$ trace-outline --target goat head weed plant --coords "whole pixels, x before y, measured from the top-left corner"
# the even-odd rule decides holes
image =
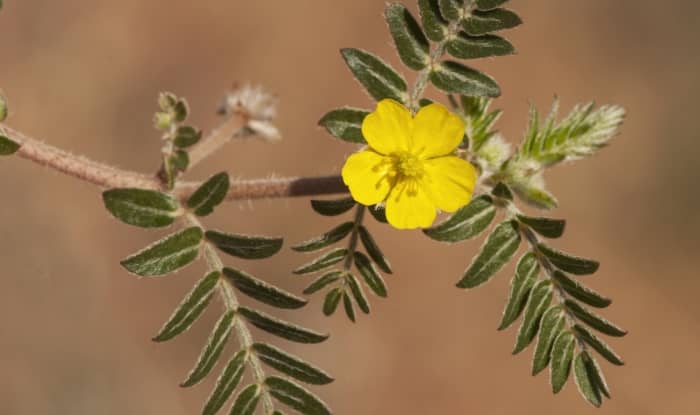
[[[201,259],[208,268],[152,340],[163,343],[183,333],[220,297],[220,316],[193,367],[180,386],[192,387],[217,370],[218,378],[201,412],[205,415],[220,413],[278,415],[289,409],[308,415],[331,414],[331,407],[302,384],[326,385],[334,379],[320,368],[272,344],[255,340],[253,327],[292,342],[313,344],[325,341],[329,336],[240,303],[241,296],[281,309],[300,309],[308,300],[248,273],[240,259],[262,260],[277,254],[283,247],[283,237],[242,234],[207,226],[205,220],[225,201],[350,193],[346,198],[311,200],[311,208],[319,215],[344,218],[328,232],[292,246],[295,251],[313,256],[291,272],[303,276],[315,274],[302,294],[311,295],[323,291],[322,313],[332,317],[342,305],[345,316],[355,323],[359,313],[370,314],[369,292],[383,299],[388,293],[386,278],[393,268],[366,224],[369,217],[400,232],[420,232],[440,244],[456,244],[485,234],[483,245],[456,281],[456,288],[468,291],[489,281],[520,252],[498,331],[512,326],[521,316],[512,353],[518,354],[534,343],[531,361],[533,376],[548,368],[552,393],[559,393],[571,377],[583,398],[598,408],[612,394],[596,359],[602,358],[618,366],[624,362],[600,335],[620,337],[627,333],[594,310],[608,307],[612,300],[585,286],[581,277],[597,272],[598,262],[561,251],[551,243],[565,232],[565,220],[522,213],[523,203],[547,212],[557,206],[557,198],[545,188],[544,172],[560,164],[592,156],[615,136],[626,113],[617,106],[576,105],[565,117],[559,117],[557,102],[543,119],[533,106],[522,141],[514,150],[494,128],[502,113],[491,106],[502,90],[494,79],[463,62],[515,54],[515,48],[501,33],[523,23],[517,13],[507,8],[507,0],[418,0],[419,18],[414,17],[403,3],[388,3],[384,12],[389,32],[406,72],[416,72],[411,85],[403,74],[366,49],[346,48],[340,52],[357,83],[376,103],[363,108],[340,107],[325,114],[318,123],[332,136],[348,143],[350,152],[339,175],[280,179],[231,180],[228,172],[218,172],[201,183],[182,180],[190,169],[231,141],[250,135],[273,141],[281,137],[274,124],[275,100],[260,88],[243,86],[227,94],[220,110],[224,123],[208,135],[188,123],[189,106],[184,98],[168,92],[160,94],[154,123],[163,143],[160,165],[153,175],[125,171],[68,153],[22,134],[4,124],[9,112],[6,98],[0,99],[0,155],[21,157],[107,189],[102,195],[106,211],[126,224],[143,228],[171,228],[171,234],[122,260],[125,271],[143,278],[170,275]],[[423,96],[430,85],[445,94],[441,103]],[[223,350],[228,343],[236,342],[238,351],[225,357]],[[438,257],[441,245],[437,244],[432,255]]]

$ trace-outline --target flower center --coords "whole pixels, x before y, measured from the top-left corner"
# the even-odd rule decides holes
[[[393,163],[393,168],[394,172],[398,178],[420,178],[424,172],[423,162],[416,156],[407,152],[403,152],[399,153],[396,153],[391,156]]]

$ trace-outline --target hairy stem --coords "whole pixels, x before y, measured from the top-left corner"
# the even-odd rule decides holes
[[[165,190],[161,181],[154,175],[147,175],[114,167],[73,154],[30,137],[3,124],[2,131],[7,137],[21,146],[16,155],[75,178],[106,188],[138,188],[150,190]],[[292,197],[348,193],[347,188],[339,175],[328,175],[330,176],[273,178],[232,181],[226,200],[237,200]],[[179,182],[173,192],[181,199],[186,199],[200,186],[201,182]],[[212,135],[211,144],[206,144],[206,150],[197,150],[202,158],[212,146],[217,147],[223,144],[217,133]],[[209,137],[203,142],[210,142]],[[229,127],[225,131],[231,131]]]
[[[437,43],[430,55],[430,61],[427,67],[419,72],[410,97],[409,106],[413,112],[417,112],[420,106],[419,102],[423,95],[428,84],[429,77],[435,65],[439,64],[441,59],[444,54],[448,42],[461,31],[461,26],[459,20],[448,24],[448,32],[445,39]],[[466,1],[463,14],[467,15],[471,13],[475,6],[472,1]]]
[[[237,334],[241,348],[248,350],[249,356],[247,361],[252,371],[253,377],[256,383],[263,386],[261,395],[264,410],[266,414],[271,414],[274,410],[274,404],[268,391],[264,386],[264,382],[266,378],[261,362],[259,358],[252,348],[253,340],[250,330],[243,319],[236,315],[233,321],[233,327]],[[232,285],[226,278],[220,278],[218,287],[226,309],[234,312],[238,309],[239,303]],[[223,262],[212,244],[205,241],[203,245],[203,254],[210,271],[215,271],[222,272],[224,267]],[[185,219],[189,225],[199,227],[204,229],[200,221],[193,214],[186,214]]]
[[[206,137],[201,140],[198,144],[188,151],[189,155],[189,164],[188,169],[192,168],[207,157],[211,155],[224,145],[231,141],[235,133],[245,127],[249,121],[249,117],[243,112],[236,112],[231,115],[224,123],[214,130]]]

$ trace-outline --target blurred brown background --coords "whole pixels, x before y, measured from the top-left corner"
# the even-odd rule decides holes
[[[620,414],[696,414],[700,405],[700,314],[696,252],[700,227],[696,195],[698,143],[696,101],[700,93],[697,3],[685,0],[658,2],[600,1],[512,2],[527,24],[507,34],[519,50],[518,56],[477,62],[477,66],[499,79],[505,94],[496,104],[508,111],[498,126],[513,143],[520,139],[530,101],[546,111],[556,93],[566,111],[579,100],[621,104],[628,109],[628,120],[613,146],[592,159],[558,168],[547,176],[562,205],[552,214],[569,219],[568,232],[557,246],[603,261],[599,274],[588,282],[616,301],[604,314],[631,331],[625,339],[610,341],[629,363],[621,369],[602,362],[614,395],[599,413]],[[189,175],[194,179],[226,168],[237,177],[336,173],[352,147],[331,139],[314,125],[325,110],[345,104],[371,106],[344,66],[337,49],[348,46],[371,49],[398,66],[382,17],[383,0],[314,0],[253,2],[238,0],[8,1],[0,14],[0,86],[11,101],[10,125],[55,145],[134,170],[155,171],[160,142],[150,123],[158,91],[171,90],[190,99],[194,123],[207,129],[216,125],[215,107],[233,80],[260,83],[281,97],[278,123],[286,139],[279,144],[235,143]],[[216,315],[213,307],[191,331],[169,344],[157,345],[149,340],[202,271],[200,264],[167,279],[137,280],[119,267],[118,261],[163,234],[128,227],[112,219],[102,207],[98,189],[19,159],[0,160],[0,247],[2,266],[0,285],[0,414],[197,414],[215,378],[187,391],[176,386],[193,364]],[[373,314],[352,325],[339,314],[330,320],[321,316],[319,296],[303,311],[279,314],[291,320],[333,334],[329,341],[318,346],[283,345],[289,350],[311,359],[337,377],[335,384],[315,390],[340,414],[536,413],[595,413],[578,395],[572,382],[558,397],[550,395],[547,374],[530,377],[530,352],[512,358],[513,331],[496,332],[512,266],[485,287],[468,293],[453,288],[479,243],[440,248],[417,232],[400,233],[371,224],[396,270],[389,278],[390,299],[373,301]],[[286,235],[287,246],[330,228],[335,221],[314,216],[306,199],[229,204],[207,222],[214,227],[241,232]],[[309,258],[284,249],[283,254],[259,263],[227,260],[298,293],[309,279],[292,276],[290,270]]]

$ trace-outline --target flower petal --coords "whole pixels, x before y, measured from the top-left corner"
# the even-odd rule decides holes
[[[423,158],[429,158],[443,156],[447,155],[456,149],[463,139],[465,131],[465,124],[460,117],[452,113],[444,106],[440,104],[434,103],[420,109],[414,120],[414,126],[411,153],[419,156]]]
[[[408,109],[396,101],[389,99],[384,99],[378,103],[375,112],[370,113],[364,120],[362,124],[362,132],[364,137],[371,148],[380,153],[386,155],[399,151],[406,151],[410,148],[410,143],[413,127],[413,120],[412,115]]]
[[[477,173],[472,164],[456,156],[445,156],[424,161],[425,174],[423,178],[423,183],[430,198],[440,210],[447,212],[454,212],[469,202],[471,198],[477,178]]]
[[[391,188],[392,180],[387,174],[391,166],[391,160],[387,157],[381,155],[370,149],[366,149],[353,154],[348,157],[342,170],[342,177],[345,184],[349,187],[352,197],[359,203],[365,205],[374,205],[384,200],[387,196]]]
[[[389,196],[386,203],[386,214],[388,222],[394,227],[398,229],[405,229],[426,228],[432,225],[435,219],[437,214],[435,205],[419,181],[415,180],[405,180],[396,184]]]

